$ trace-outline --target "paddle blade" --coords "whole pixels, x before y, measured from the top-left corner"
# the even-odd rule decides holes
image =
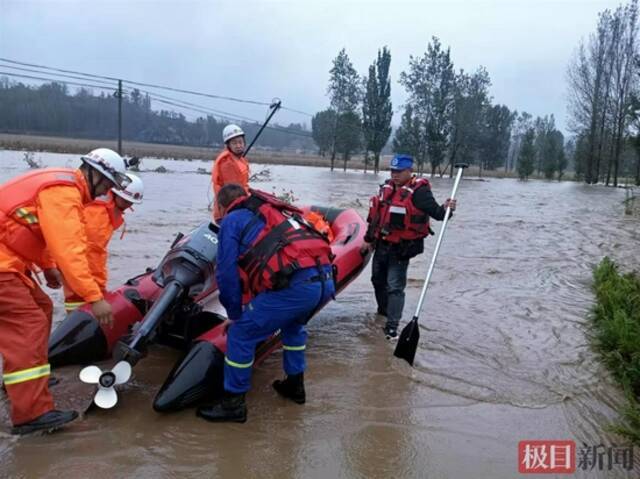
[[[79,375],[79,379],[83,382],[89,384],[97,384],[102,373],[102,371],[96,366],[87,366],[80,371]]]
[[[105,409],[111,408],[116,405],[117,401],[117,394],[113,387],[105,388],[99,387],[94,399],[95,404],[99,407]]]
[[[404,328],[401,333],[393,355],[397,357],[406,360],[412,367],[413,364],[419,340],[419,331],[418,318],[414,317]]]

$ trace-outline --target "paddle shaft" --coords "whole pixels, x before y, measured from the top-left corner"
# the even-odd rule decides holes
[[[417,319],[420,314],[424,300],[437,258],[449,218],[451,211],[449,205],[446,210],[444,219],[440,230],[437,239],[434,251],[422,290],[416,309],[415,314],[413,319],[417,320]],[[463,174],[464,166],[460,166],[458,169],[452,192],[450,198],[451,200],[455,199],[456,193]]]
[[[265,121],[248,146],[243,153],[243,156],[247,156],[252,147],[255,143],[273,116],[278,110],[281,106],[281,102],[282,101],[278,100],[273,102],[270,106],[271,111]]]

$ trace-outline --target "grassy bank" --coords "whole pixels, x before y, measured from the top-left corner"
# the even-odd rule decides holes
[[[621,413],[624,421],[614,428],[619,433],[629,438],[636,444],[640,445],[640,404],[637,400],[640,396],[640,276],[635,273],[621,274],[615,264],[606,256],[594,271],[594,289],[596,296],[596,305],[594,309],[593,320],[595,332],[594,343],[604,362],[623,389],[628,402]]]

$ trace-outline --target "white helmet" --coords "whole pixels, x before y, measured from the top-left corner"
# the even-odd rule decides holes
[[[130,181],[128,185],[122,190],[119,190],[115,188],[112,188],[112,192],[122,198],[132,203],[138,204],[142,203],[144,191],[144,186],[142,180],[137,176],[131,173],[126,173],[126,175]]]
[[[245,135],[244,131],[237,125],[233,124],[229,124],[223,129],[223,133],[222,135],[224,144],[232,139],[241,136]]]
[[[105,148],[98,148],[81,157],[81,160],[99,172],[114,184],[116,188],[121,189],[125,187],[130,181],[126,174],[125,162],[121,156],[113,150]]]

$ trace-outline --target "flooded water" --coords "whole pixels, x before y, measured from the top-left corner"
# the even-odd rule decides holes
[[[170,415],[157,415],[150,403],[178,355],[169,349],[157,348],[135,368],[135,380],[121,392],[121,402],[115,410],[91,412],[58,434],[19,438],[9,436],[6,420],[0,427],[0,477],[50,478],[103,477],[460,478],[510,478],[518,476],[517,442],[528,439],[570,439],[580,447],[627,445],[625,440],[607,432],[623,402],[621,394],[589,346],[587,318],[593,299],[590,289],[592,267],[605,255],[637,268],[640,220],[623,216],[624,191],[577,184],[470,178],[461,182],[458,210],[448,229],[421,317],[421,341],[414,369],[394,357],[377,321],[369,268],[309,324],[307,405],[301,406],[279,399],[269,385],[280,373],[281,354],[275,354],[255,371],[252,390],[248,396],[249,418],[247,424],[215,425],[196,418],[193,409]],[[207,217],[209,176],[195,171],[211,166],[201,161],[181,162],[144,159],[143,170],[164,165],[171,173],[141,172],[146,188],[145,202],[127,217],[127,232],[123,239],[115,238],[111,244],[111,287],[157,263],[178,231],[186,232]],[[385,176],[352,171],[269,166],[270,180],[254,185],[268,191],[292,190],[300,202],[355,208],[364,215],[368,199]],[[404,321],[412,316],[435,241],[428,239],[425,254],[411,261]],[[21,153],[0,151],[0,182],[25,171]],[[638,477],[618,465],[601,472],[597,467],[577,470],[576,477]],[[67,374],[54,390],[61,402],[74,400],[73,374]],[[39,154],[46,166],[77,165],[76,155]],[[451,179],[432,179],[435,197],[443,202],[452,186]],[[56,291],[56,322],[62,319],[61,299]]]

